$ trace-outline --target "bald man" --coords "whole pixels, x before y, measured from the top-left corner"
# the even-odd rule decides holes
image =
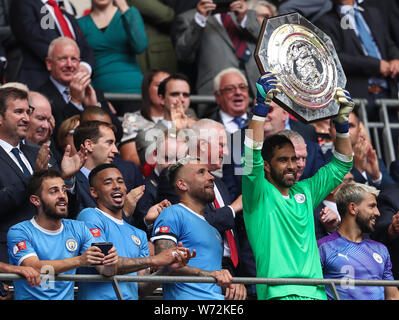
[[[54,126],[54,119],[52,115],[51,105],[48,100],[45,96],[38,92],[31,91],[29,94],[29,103],[34,109],[30,117],[30,121],[27,134],[25,139],[33,143],[41,145],[49,140],[52,133]]]

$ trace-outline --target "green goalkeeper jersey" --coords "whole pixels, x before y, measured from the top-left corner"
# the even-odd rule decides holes
[[[295,183],[290,189],[288,198],[284,197],[265,177],[263,159],[260,151],[245,146],[244,169],[242,183],[242,190],[244,218],[248,236],[256,261],[257,277],[268,278],[305,278],[322,279],[323,276],[315,234],[313,211],[330,192],[339,185],[352,166],[352,162],[345,162],[333,157],[332,161],[323,167],[311,178]],[[258,299],[267,299],[285,297],[291,295],[296,295],[316,299],[326,299],[324,286],[292,285],[257,285]]]

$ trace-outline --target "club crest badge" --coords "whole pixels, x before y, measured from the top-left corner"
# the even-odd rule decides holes
[[[306,196],[304,194],[298,193],[299,194],[295,194],[294,197],[296,201],[296,202],[300,204],[305,202],[306,198]]]
[[[76,240],[71,238],[66,241],[66,247],[68,251],[73,252],[77,250],[78,246],[77,242]]]
[[[374,260],[380,264],[384,261],[383,260],[381,256],[382,255],[377,254],[379,253],[374,252],[373,254],[373,258],[376,259]]]
[[[137,236],[133,235],[131,235],[131,238],[136,245],[139,246],[141,245],[141,241]]]

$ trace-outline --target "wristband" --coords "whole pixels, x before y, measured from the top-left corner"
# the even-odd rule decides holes
[[[253,113],[253,114],[262,117],[266,117],[268,113],[270,108],[269,105],[264,104],[260,103],[258,103],[254,106]]]
[[[349,132],[342,133],[338,132],[336,133],[336,137],[342,138],[346,138],[350,137],[350,136]]]
[[[73,176],[71,180],[64,180],[65,185],[70,186],[74,185],[75,181],[75,176],[74,178]]]
[[[266,118],[267,117],[259,116],[254,114],[252,117],[252,121],[253,120],[264,122]]]
[[[345,133],[349,132],[349,122],[347,121],[343,123],[336,122],[334,119],[334,123],[336,131],[340,133]]]

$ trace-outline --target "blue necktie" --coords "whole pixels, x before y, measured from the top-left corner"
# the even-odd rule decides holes
[[[380,59],[380,56],[378,52],[378,49],[373,39],[371,34],[368,31],[366,27],[365,23],[363,19],[361,19],[361,14],[356,8],[354,11],[354,16],[358,34],[363,45],[366,51],[368,56],[371,56]]]
[[[245,126],[244,125],[245,120],[241,117],[235,117],[233,120],[238,126],[239,129],[241,129]]]
[[[11,150],[12,154],[13,153],[17,159],[19,163],[22,168],[23,172],[26,177],[30,177],[31,175],[30,171],[28,169],[22,160],[21,156],[20,155],[20,150],[16,147]]]

